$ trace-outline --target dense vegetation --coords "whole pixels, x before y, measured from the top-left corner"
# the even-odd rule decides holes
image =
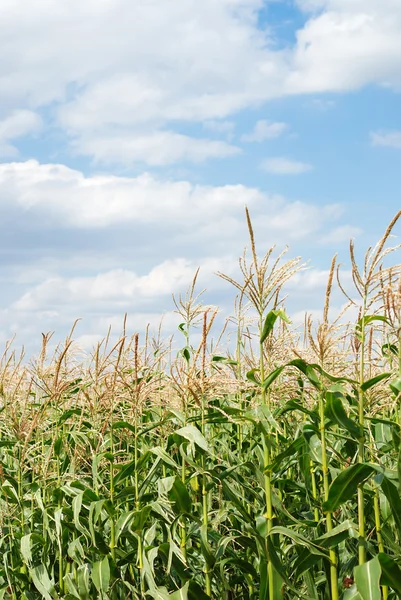
[[[346,314],[329,323],[330,294],[336,278],[336,259],[332,264],[321,323],[306,319],[303,335],[292,326],[281,301],[282,287],[303,265],[270,251],[261,260],[257,257],[251,223],[247,213],[251,252],[240,260],[243,281],[237,282],[222,274],[238,291],[233,318],[237,339],[223,352],[224,332],[216,347],[211,340],[211,328],[217,311],[203,305],[195,293],[196,277],[186,296],[176,299],[183,348],[177,353],[163,340],[123,336],[112,348],[108,338],[94,350],[91,360],[78,361],[71,336],[48,358],[49,336],[44,336],[41,356],[28,365],[7,348],[1,361],[0,382],[1,405],[0,446],[0,599],[66,598],[72,600],[141,598],[168,599],[244,599],[377,600],[401,597],[401,426],[401,287],[399,266],[386,267],[386,245],[398,214],[377,246],[368,250],[363,268],[358,268],[351,243],[352,276],[355,290],[346,292],[351,305],[358,305],[356,323],[344,323]],[[200,344],[192,345],[197,326],[201,334]]]

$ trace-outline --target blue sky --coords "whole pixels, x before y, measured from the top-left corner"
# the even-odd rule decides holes
[[[42,331],[55,330],[59,340],[76,318],[82,318],[76,333],[80,344],[89,347],[105,334],[109,323],[118,328],[126,311],[132,331],[157,322],[164,311],[166,333],[176,328],[171,293],[185,291],[197,266],[201,266],[200,286],[208,288],[207,300],[220,304],[223,316],[228,316],[234,295],[214,274],[218,270],[236,274],[237,260],[247,242],[244,206],[249,206],[262,252],[272,245],[290,245],[289,256],[300,255],[311,265],[294,283],[288,309],[297,320],[306,309],[318,315],[331,256],[338,251],[348,282],[347,247],[350,236],[361,250],[375,242],[400,207],[401,172],[401,6],[398,0],[209,0],[147,0],[74,0],[70,2],[14,0],[1,6],[0,43],[3,59],[0,69],[0,182],[3,234],[0,241],[2,294],[0,313],[2,343],[16,333],[18,342],[34,349]],[[337,311],[344,301],[339,294],[333,297]]]

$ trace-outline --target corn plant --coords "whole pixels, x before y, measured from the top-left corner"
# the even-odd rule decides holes
[[[41,354],[29,362],[8,344],[0,361],[0,598],[7,600],[65,599],[92,600],[148,599],[341,600],[391,600],[401,597],[401,468],[401,267],[393,260],[398,249],[386,247],[400,215],[396,216],[378,244],[367,252],[362,268],[358,267],[354,245],[349,246],[354,291],[345,290],[334,257],[331,266],[321,322],[306,317],[303,337],[285,309],[285,284],[304,267],[299,258],[288,259],[273,248],[259,258],[250,216],[246,211],[251,250],[240,258],[241,280],[220,274],[238,293],[234,315],[227,320],[222,333],[216,335],[217,308],[203,305],[194,277],[186,295],[174,298],[179,317],[178,342],[150,336],[128,335],[125,320],[121,337],[113,343],[111,333],[83,360],[73,340],[73,331],[50,355],[48,335],[44,335]],[[355,323],[347,319],[348,307],[330,322],[330,298],[337,275],[337,282],[357,316]]]

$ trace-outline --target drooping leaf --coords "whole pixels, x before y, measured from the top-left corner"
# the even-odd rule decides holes
[[[396,486],[390,481],[388,477],[384,477],[381,483],[381,488],[389,503],[394,520],[398,529],[400,536],[401,534],[401,500],[400,495]]]
[[[195,426],[191,425],[186,425],[186,426],[176,431],[176,434],[186,439],[200,448],[205,451],[208,451],[208,444],[206,440],[200,431]]]
[[[378,467],[369,463],[358,463],[342,471],[332,483],[329,489],[329,493],[328,500],[324,503],[323,508],[326,512],[331,512],[335,510],[345,502],[356,495],[358,486],[368,479],[374,472],[381,471]]]
[[[381,577],[381,584],[390,587],[401,597],[401,569],[393,559],[387,555],[383,553],[379,553],[377,556],[379,560],[382,572]]]
[[[350,433],[354,439],[359,439],[361,435],[361,431],[358,425],[350,418],[348,416],[342,403],[341,396],[333,392],[326,392],[325,399],[326,397],[325,415],[331,420]]]
[[[366,315],[360,319],[357,323],[355,327],[355,332],[358,338],[362,340],[362,333],[368,325],[374,322],[380,322],[389,323],[388,319],[384,316],[378,315]]]
[[[260,342],[262,345],[269,335],[273,330],[275,324],[278,318],[289,324],[292,323],[291,322],[283,309],[278,309],[276,310],[272,310],[267,314],[261,334],[260,338]]]
[[[360,386],[362,391],[366,391],[385,379],[388,379],[391,375],[391,373],[382,373],[366,381]]]
[[[41,564],[28,570],[34,584],[36,588],[45,600],[51,600],[58,597],[55,592],[54,585],[49,576],[48,572],[46,568],[43,564]]]

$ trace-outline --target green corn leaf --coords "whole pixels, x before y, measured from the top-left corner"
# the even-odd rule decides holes
[[[180,513],[186,513],[190,514],[192,509],[192,503],[191,498],[185,485],[178,476],[174,478],[174,482],[169,494],[169,498],[174,504],[176,511]]]
[[[350,520],[347,520],[335,527],[330,531],[315,539],[314,543],[324,548],[333,548],[338,547],[339,544],[350,537],[354,538],[358,538],[358,526]]]
[[[382,373],[372,378],[365,382],[360,386],[362,391],[366,391],[385,379],[388,379],[391,375],[391,373]]]
[[[401,393],[401,377],[398,377],[390,382],[390,384],[389,384],[392,391],[396,397]]]
[[[346,589],[343,596],[343,600],[362,600],[362,598],[357,589],[356,585],[354,583],[350,588]]]
[[[280,309],[276,310],[272,310],[267,314],[262,331],[260,339],[260,342],[262,345],[269,335],[273,330],[275,324],[278,318],[289,324],[291,323],[284,310]]]
[[[73,576],[70,572],[64,576],[64,583],[67,590],[70,595],[79,600],[81,600],[81,597],[77,586],[74,581]]]
[[[280,375],[283,371],[285,367],[279,367],[269,374],[264,380],[261,384],[264,390],[267,390],[272,384]]]
[[[137,433],[135,426],[128,422],[121,420],[123,421],[118,421],[113,423],[112,425],[112,429],[115,430],[122,429],[126,429],[130,431],[135,434]]]
[[[380,600],[382,599],[380,587],[381,569],[379,558],[376,556],[375,558],[359,566],[355,567],[354,572],[355,581],[357,590],[363,600]]]
[[[293,540],[297,544],[306,547],[311,553],[319,555],[326,558],[329,557],[325,550],[309,540],[301,534],[288,528],[280,526],[274,526],[270,531],[269,535],[279,534],[289,538]]]
[[[29,567],[31,567],[33,554],[36,554],[37,549],[35,549],[36,543],[43,547],[45,546],[45,541],[43,537],[35,533],[31,533],[26,535],[22,536],[20,543],[20,549],[23,560],[25,564]]]
[[[326,392],[325,396],[326,400],[325,413],[328,418],[350,433],[354,439],[359,439],[361,435],[360,428],[353,420],[349,418],[342,403],[341,396],[333,392]]]
[[[394,520],[396,525],[398,529],[399,535],[401,535],[401,500],[400,495],[396,486],[391,482],[389,478],[384,477],[381,483],[381,487],[383,492],[389,503]]]
[[[169,595],[170,600],[188,600],[188,596],[189,580],[185,585],[184,587]]]
[[[246,373],[246,376],[248,380],[255,384],[259,386],[261,385],[261,383],[256,377],[256,373],[260,372],[259,371],[259,369],[255,368]]]
[[[379,315],[366,315],[360,319],[357,323],[355,327],[355,332],[357,337],[363,341],[362,336],[363,330],[369,325],[374,322],[383,322],[389,324],[389,322],[387,318],[383,316]]]
[[[91,600],[90,589],[90,573],[88,564],[84,564],[77,568],[77,579],[78,589],[81,600]]]
[[[391,353],[392,354],[395,356],[398,356],[398,348],[395,344],[391,344],[387,343],[387,344],[382,345],[382,355],[385,357],[389,357]]]
[[[28,570],[31,578],[34,585],[41,595],[46,600],[50,600],[58,598],[58,596],[55,591],[53,582],[50,578],[48,572],[46,568],[43,564],[41,564]]]
[[[210,600],[208,595],[206,595],[202,588],[199,585],[196,581],[192,580],[189,581],[188,592],[188,600]]]
[[[131,511],[123,513],[120,517],[119,517],[115,526],[115,542],[117,543],[122,533],[129,525],[133,519],[136,515],[136,511]]]
[[[381,472],[381,469],[375,465],[364,463],[360,463],[347,468],[339,474],[330,486],[328,499],[323,506],[323,510],[327,512],[331,512],[335,510],[345,502],[355,496],[357,492],[357,486],[365,481],[375,472]]]
[[[387,555],[383,553],[379,553],[378,557],[380,564],[382,573],[381,578],[381,584],[391,587],[401,598],[401,569],[393,559]]]
[[[208,451],[208,444],[206,440],[200,431],[194,425],[188,425],[182,428],[181,428],[174,433],[186,439],[200,448],[205,451]]]
[[[93,564],[91,576],[94,585],[96,589],[99,593],[107,592],[109,588],[110,580],[110,571],[109,560],[107,556],[105,556],[102,561],[98,561]]]
[[[169,455],[164,449],[159,446],[156,447],[151,449],[150,452],[155,455],[158,456],[161,460],[163,462],[167,465],[173,467],[174,471],[180,468],[180,464],[179,466]]]
[[[211,547],[208,541],[208,532],[207,527],[204,523],[200,528],[200,534],[201,546],[202,554],[208,567],[213,568],[215,564],[216,560]]]

